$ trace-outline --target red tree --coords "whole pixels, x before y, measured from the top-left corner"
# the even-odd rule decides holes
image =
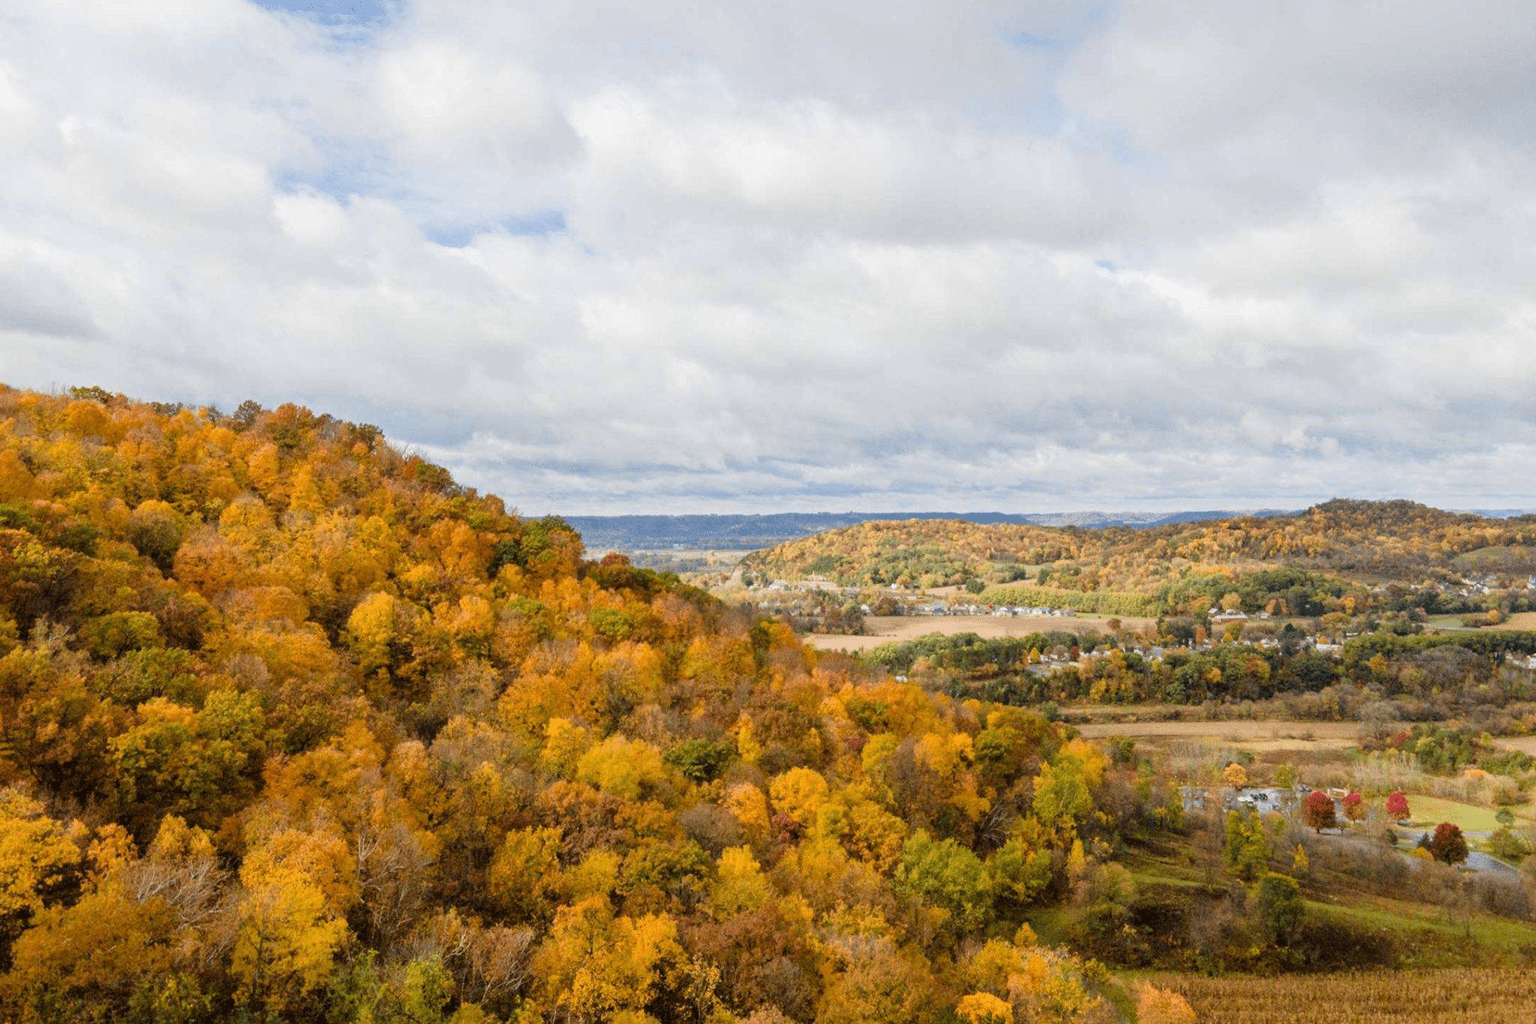
[[[1406,819],[1410,816],[1408,800],[1403,792],[1399,790],[1388,795],[1386,802],[1386,810],[1389,817],[1396,822]]]
[[[1304,821],[1319,833],[1326,828],[1333,828],[1337,825],[1335,804],[1331,797],[1320,791],[1313,790],[1304,800],[1302,809]]]
[[[1437,826],[1429,847],[1431,855],[1437,860],[1447,864],[1463,863],[1468,857],[1468,846],[1460,828],[1453,823],[1443,822]]]
[[[1342,803],[1345,815],[1349,821],[1354,822],[1362,820],[1365,816],[1366,812],[1362,796],[1357,792],[1350,791],[1343,799]]]

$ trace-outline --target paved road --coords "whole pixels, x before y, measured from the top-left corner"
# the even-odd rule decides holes
[[[1467,860],[1461,867],[1466,870],[1481,873],[1485,872],[1496,874],[1519,875],[1519,870],[1485,853],[1470,850]],[[1376,845],[1377,841],[1364,836],[1341,831],[1337,833],[1324,833],[1321,838],[1332,838],[1340,842],[1359,846]],[[1414,846],[1397,847],[1397,851],[1405,857],[1411,865],[1418,866],[1424,863],[1409,856]],[[1412,837],[1410,832],[1404,836],[1415,844],[1418,837]],[[1478,833],[1463,833],[1468,838],[1478,837]]]
[[[1498,874],[1518,875],[1519,873],[1517,869],[1485,853],[1473,851],[1468,853],[1468,858],[1464,866],[1469,870],[1476,871],[1486,871]]]
[[[1490,872],[1496,874],[1519,875],[1519,870],[1485,853],[1477,851],[1469,851],[1466,862],[1462,866],[1467,870],[1478,872]],[[1464,839],[1487,838],[1488,832],[1464,832]],[[1424,836],[1430,835],[1426,830],[1420,833]]]

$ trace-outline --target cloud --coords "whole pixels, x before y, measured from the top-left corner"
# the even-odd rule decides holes
[[[1536,13],[1514,3],[1451,19],[1438,4],[1293,5],[1237,14],[1154,0],[1116,4],[697,5],[416,0],[345,11],[229,0],[149,4],[17,0],[0,13],[0,376],[22,386],[94,383],[149,398],[219,403],[299,401],[371,423],[529,512],[988,507],[1008,510],[1297,504],[1342,493],[1494,507],[1535,503],[1531,343],[1536,334],[1536,168],[1529,145]]]

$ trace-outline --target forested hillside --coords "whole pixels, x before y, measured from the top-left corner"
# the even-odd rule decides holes
[[[1536,571],[1536,516],[1500,519],[1446,512],[1406,501],[1379,502],[1334,500],[1295,515],[1227,519],[1144,528],[1082,529],[934,520],[871,522],[790,542],[747,557],[747,570],[788,578],[820,576],[849,585],[1005,584],[1020,581],[1058,591],[1125,593],[1180,598],[1179,581],[1212,573],[1232,577],[1282,566],[1297,567],[1357,581],[1411,585],[1479,574],[1521,578]]]
[[[1166,794],[1028,710],[947,699],[870,676],[850,661],[822,664],[782,626],[727,609],[702,593],[613,559],[583,561],[581,540],[559,520],[522,521],[497,499],[458,487],[440,467],[396,453],[376,430],[290,406],[218,411],[138,403],[91,388],[55,396],[5,389],[0,391],[0,1020],[33,1021],[876,1021],[1094,1018],[1100,974],[1069,954],[1036,946],[1022,916],[1031,905],[1077,893],[1081,928],[1111,927],[1124,872],[1101,862],[1119,829],[1167,824]]]

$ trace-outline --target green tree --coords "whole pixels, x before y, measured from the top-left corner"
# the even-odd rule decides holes
[[[1283,945],[1289,942],[1299,930],[1303,918],[1305,905],[1297,882],[1292,878],[1282,874],[1266,873],[1260,879],[1256,887],[1255,896],[1261,924],[1265,934],[1271,943]]]
[[[921,830],[907,839],[903,847],[902,861],[895,879],[896,890],[918,897],[931,904],[946,909],[968,930],[980,929],[990,920],[993,910],[992,880],[984,864],[974,853],[953,839],[936,840]]]
[[[1262,821],[1256,813],[1245,808],[1241,811],[1235,810],[1229,812],[1226,819],[1224,851],[1228,869],[1244,881],[1253,881],[1266,871],[1271,851],[1270,842]]]

